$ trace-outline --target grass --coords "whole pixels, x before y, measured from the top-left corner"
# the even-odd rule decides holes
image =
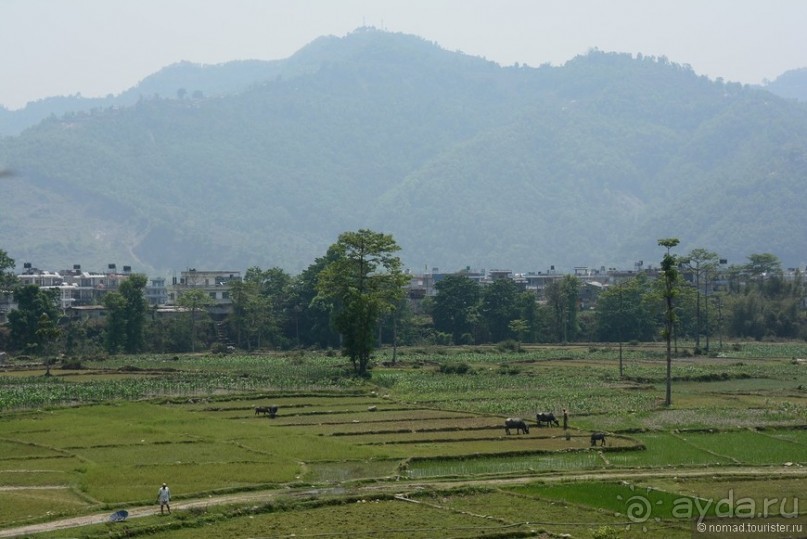
[[[728,465],[733,463],[731,459],[725,456],[714,455],[703,449],[686,443],[682,440],[670,433],[662,432],[652,432],[633,435],[647,447],[647,451],[635,452],[624,452],[607,454],[609,465],[618,468],[688,467],[694,467],[721,465]]]
[[[6,458],[0,459],[0,486],[15,487],[69,486],[75,482],[75,471],[80,469],[85,465],[79,458],[71,457],[26,459],[20,458]]]
[[[664,519],[674,519],[673,508],[682,495],[648,487],[637,489],[634,485],[624,482],[576,482],[574,483],[548,484],[536,483],[522,487],[514,487],[511,491],[524,495],[567,502],[603,510],[630,519],[645,521],[657,518]],[[641,507],[633,504],[640,503]],[[638,512],[631,515],[631,511]]]
[[[413,479],[421,479],[433,477],[460,477],[497,474],[527,473],[545,471],[562,471],[602,469],[605,463],[595,452],[575,452],[573,453],[562,453],[490,457],[470,456],[464,459],[420,459],[409,462],[405,470],[406,477]]]
[[[674,521],[649,521],[645,527],[634,526],[623,516],[580,505],[499,491],[460,491],[414,494],[397,499],[381,498],[354,498],[334,505],[333,501],[299,502],[283,501],[246,510],[211,508],[169,517],[149,517],[116,525],[109,524],[92,526],[81,530],[83,537],[108,537],[118,533],[130,535],[157,535],[162,538],[179,539],[214,533],[218,536],[251,536],[256,537],[305,536],[419,538],[446,537],[466,538],[503,537],[534,537],[541,533],[568,534],[574,537],[589,537],[592,530],[607,525],[618,528],[621,537],[630,538],[661,536],[674,538],[691,536],[688,526]],[[46,538],[75,537],[74,529],[71,536],[67,531],[44,534]]]
[[[89,495],[108,504],[145,504],[153,502],[155,490],[163,481],[168,482],[180,498],[192,494],[197,496],[225,489],[268,488],[283,482],[293,482],[301,469],[298,464],[287,459],[275,463],[261,462],[180,463],[167,465],[130,466],[112,468],[97,466],[89,466],[82,476],[82,488]]]
[[[775,499],[780,502],[776,504],[777,510],[781,505],[781,501],[785,501],[784,508],[789,511],[793,509],[794,504],[799,505],[795,500],[803,498],[804,494],[807,490],[807,477],[795,478],[777,477],[773,474],[765,480],[737,477],[729,479],[712,477],[707,479],[689,479],[685,481],[678,479],[653,479],[649,485],[641,485],[642,488],[651,486],[688,496],[700,498],[706,500],[712,500],[715,505],[720,500],[732,498],[736,499],[750,498],[763,505],[765,499],[771,500]],[[807,507],[798,507],[801,513],[807,512]],[[636,488],[641,487],[637,483]]]
[[[451,495],[441,497],[445,504],[455,509],[478,514],[485,514],[514,521],[528,521],[532,529],[543,530],[556,536],[593,537],[593,531],[606,526],[618,531],[618,537],[629,538],[665,537],[670,539],[691,537],[691,531],[688,525],[680,522],[651,520],[638,525],[617,512],[604,510],[597,505],[591,506],[572,501],[540,497],[531,494],[522,494],[509,489],[471,495]]]
[[[339,483],[366,479],[395,477],[399,475],[398,467],[400,462],[398,458],[387,460],[353,461],[319,462],[306,464],[306,471],[302,479],[312,483]]]
[[[378,481],[407,488],[408,480],[528,476],[570,472],[725,468],[729,466],[771,466],[772,473],[785,462],[807,465],[807,431],[802,429],[807,412],[807,369],[790,361],[790,353],[807,358],[807,346],[787,344],[781,348],[748,346],[763,355],[755,358],[742,346],[734,357],[676,359],[672,408],[661,407],[663,359],[656,347],[626,347],[626,372],[633,379],[619,380],[613,347],[530,347],[526,353],[501,353],[485,349],[405,351],[396,368],[375,368],[370,383],[343,377],[344,358],[306,354],[211,357],[205,355],[122,357],[89,364],[86,372],[59,372],[52,379],[0,372],[0,528],[121,506],[152,503],[158,485],[167,480],[178,500],[238,491],[264,490],[304,484],[335,485]],[[536,529],[585,537],[600,525],[619,526],[621,537],[644,537],[624,519],[625,511],[611,506],[618,495],[627,500],[623,484],[588,482],[542,491],[468,491],[443,493],[432,487],[411,492],[409,502],[379,496],[362,503],[347,498],[279,501],[266,506],[183,511],[169,518],[147,517],[117,527],[105,525],[80,530],[80,536],[108,536],[125,531],[169,537],[203,533],[263,536],[294,533],[303,521],[311,534],[359,532],[393,537],[446,535],[475,537],[530,534]],[[654,488],[651,504],[668,505],[668,496],[715,496],[732,485],[755,492],[771,492],[773,477],[725,483],[710,491],[709,482],[660,480],[634,489]],[[569,408],[573,438],[567,442],[558,428],[531,429],[530,435],[504,435],[503,417],[521,416],[533,423],[535,411],[558,411]],[[642,524],[664,536],[687,536],[680,523],[661,512],[660,521]],[[590,451],[587,434],[595,429],[609,432],[609,447]],[[437,367],[441,361],[467,362],[473,374],[444,374]],[[276,419],[254,415],[254,406],[276,404],[281,408]],[[804,483],[789,483],[793,497],[803,492]],[[615,450],[641,444],[647,449]],[[374,517],[387,510],[393,517]]]
[[[85,498],[69,488],[56,487],[44,488],[33,489],[11,490],[0,490],[0,507],[2,507],[2,526],[10,526],[21,525],[44,519],[50,519],[79,513],[93,507]]]
[[[787,431],[787,439],[782,439],[773,434],[769,435],[750,430],[741,431],[702,433],[683,433],[679,435],[685,442],[712,454],[724,456],[737,463],[758,465],[792,463],[807,464],[807,431]]]
[[[528,536],[530,527],[524,523],[515,523],[455,511],[415,500],[380,498],[351,499],[342,501],[281,502],[245,510],[230,509],[227,513],[219,509],[197,511],[181,516],[151,517],[118,525],[99,525],[82,530],[85,537],[107,537],[116,531],[131,535],[155,535],[167,539],[198,538],[202,533],[219,537],[281,537],[292,536],[371,537],[427,539],[448,534],[459,539],[466,538],[502,537],[505,532],[511,537]],[[76,536],[61,532],[43,535],[50,538]]]

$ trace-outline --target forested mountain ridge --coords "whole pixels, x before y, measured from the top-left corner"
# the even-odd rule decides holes
[[[154,98],[217,97],[239,93],[254,85],[277,76],[282,72],[285,61],[268,61],[251,60],[247,61],[234,61],[216,65],[205,65],[188,62],[181,62],[168,66],[145,78],[135,86],[117,95],[108,95],[104,97],[84,97],[80,95],[50,97],[31,102],[19,110],[10,111],[0,106],[0,136],[13,136],[51,116],[61,116],[68,113],[90,112],[97,109],[132,106],[140,100]]]
[[[299,271],[324,253],[340,232],[366,227],[392,234],[403,248],[402,259],[413,268],[503,267],[523,272],[577,266],[629,266],[634,260],[660,260],[657,238],[675,236],[682,240],[681,251],[704,246],[739,264],[752,252],[773,252],[788,265],[802,265],[807,257],[807,234],[799,224],[800,210],[807,206],[807,111],[804,106],[755,88],[714,81],[662,59],[594,51],[558,67],[507,67],[444,49],[414,36],[362,29],[343,38],[319,38],[279,65],[265,82],[219,97],[138,100],[133,106],[51,118],[19,135],[0,141],[0,162],[19,172],[4,181],[0,206],[3,246],[13,258],[47,268],[74,263],[103,268],[108,261],[152,272],[196,267],[241,269],[254,265]]]
[[[787,71],[778,76],[775,80],[767,82],[763,85],[765,89],[773,93],[782,97],[794,99],[801,101],[807,101],[807,68],[800,68]]]

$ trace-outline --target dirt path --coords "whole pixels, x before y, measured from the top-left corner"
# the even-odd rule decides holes
[[[440,490],[464,486],[499,486],[520,484],[538,481],[637,480],[649,478],[675,477],[684,478],[715,477],[727,478],[734,477],[807,477],[807,468],[796,466],[741,467],[737,466],[716,469],[634,470],[614,470],[591,472],[556,473],[502,478],[485,478],[461,480],[398,481],[356,486],[338,487],[283,488],[184,500],[172,502],[172,512],[210,506],[254,504],[266,503],[278,497],[297,497],[304,498],[328,495],[390,494],[407,492],[418,489]],[[111,511],[25,526],[0,530],[0,538],[17,537],[108,522]],[[129,520],[158,514],[160,508],[156,505],[127,508]]]

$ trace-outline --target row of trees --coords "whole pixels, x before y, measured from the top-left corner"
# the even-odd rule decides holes
[[[577,339],[581,332],[578,322],[578,300],[581,283],[576,277],[566,276],[550,284],[545,292],[546,304],[537,303],[535,292],[522,290],[512,279],[501,279],[483,287],[461,272],[447,277],[435,284],[437,294],[431,299],[426,301],[425,309],[431,316],[436,339],[446,344],[478,344],[503,341],[511,339],[521,342],[569,342]]]
[[[19,309],[9,313],[8,347],[28,353],[52,354],[52,344],[68,355],[84,355],[94,353],[181,352],[231,344],[242,349],[341,348],[358,374],[367,375],[372,348],[381,344],[443,344],[524,343],[590,341],[621,342],[666,339],[669,345],[683,338],[695,340],[697,349],[709,350],[714,338],[807,338],[807,327],[803,305],[805,291],[800,274],[787,280],[775,255],[750,255],[748,265],[721,269],[717,253],[697,248],[684,257],[672,253],[678,239],[658,240],[665,251],[658,276],[642,271],[626,282],[602,290],[594,310],[581,310],[580,297],[583,284],[576,276],[563,276],[545,288],[543,302],[508,278],[482,286],[463,273],[447,276],[436,284],[436,296],[425,299],[416,311],[403,295],[408,279],[396,254],[400,248],[391,236],[367,230],[343,233],[325,254],[295,278],[279,268],[248,268],[242,281],[231,284],[232,312],[224,319],[212,321],[208,314],[209,300],[201,290],[191,290],[177,300],[186,311],[175,319],[157,320],[144,301],[145,276],[135,274],[105,296],[106,318],[104,322],[62,321],[52,292],[33,286],[15,286],[10,270],[15,263],[0,250],[0,290],[13,291]]]
[[[750,256],[747,264],[725,268],[720,267],[717,254],[697,248],[684,257],[665,254],[662,269],[667,265],[676,275],[672,306],[674,326],[671,335],[694,340],[698,349],[710,349],[714,339],[723,337],[760,340],[767,339],[807,339],[807,321],[805,317],[805,298],[807,294],[802,274],[798,271],[790,277],[786,276],[777,257],[771,254],[755,254]],[[597,303],[597,339],[607,341],[646,341],[654,338],[665,321],[666,312],[661,300],[666,304],[666,281],[652,279],[645,273],[639,273],[634,278],[607,289],[600,294]]]
[[[277,268],[264,271],[250,267],[243,282],[233,284],[232,294],[233,310],[228,319],[215,326],[226,337],[234,337],[238,345],[248,349],[308,345],[330,346],[338,343],[350,359],[356,375],[368,375],[371,352],[377,344],[377,329],[382,318],[401,306],[408,277],[403,274],[400,259],[394,254],[401,249],[391,236],[367,230],[342,234],[323,259],[319,259],[297,280]],[[211,300],[200,290],[190,290],[177,300],[187,310],[182,319],[166,321],[148,320],[148,306],[143,293],[148,279],[142,274],[132,275],[104,297],[106,320],[102,325],[63,320],[60,328],[55,291],[32,285],[18,286],[9,270],[15,266],[4,250],[0,252],[1,294],[13,293],[17,308],[9,313],[9,345],[15,349],[49,358],[57,341],[64,335],[61,348],[68,354],[77,351],[78,340],[84,347],[92,343],[110,353],[138,353],[147,349],[160,351],[194,349],[200,338],[209,344],[210,326],[206,308]],[[200,326],[209,330],[197,333]]]

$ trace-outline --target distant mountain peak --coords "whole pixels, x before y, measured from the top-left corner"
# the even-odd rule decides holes
[[[807,101],[807,67],[790,70],[782,74],[773,81],[767,82],[764,86],[765,89],[775,94],[785,98],[794,99],[801,101]]]
[[[243,61],[207,66],[181,62],[156,73],[125,94],[132,107],[119,100],[94,101],[94,107],[56,115],[15,136],[0,139],[0,163],[19,172],[0,196],[0,226],[5,232],[2,248],[13,258],[55,268],[74,262],[101,267],[111,261],[163,272],[186,267],[280,267],[296,273],[316,261],[343,231],[369,228],[394,235],[410,267],[506,267],[518,272],[554,267],[631,267],[635,260],[660,259],[657,238],[679,237],[681,252],[704,247],[735,263],[755,252],[773,252],[789,267],[806,263],[807,233],[796,227],[807,201],[803,186],[807,147],[807,110],[801,105],[753,88],[696,75],[690,68],[658,58],[593,50],[558,67],[502,66],[484,59],[446,50],[419,37],[363,27],[344,36],[317,38],[289,58],[271,62]]]

